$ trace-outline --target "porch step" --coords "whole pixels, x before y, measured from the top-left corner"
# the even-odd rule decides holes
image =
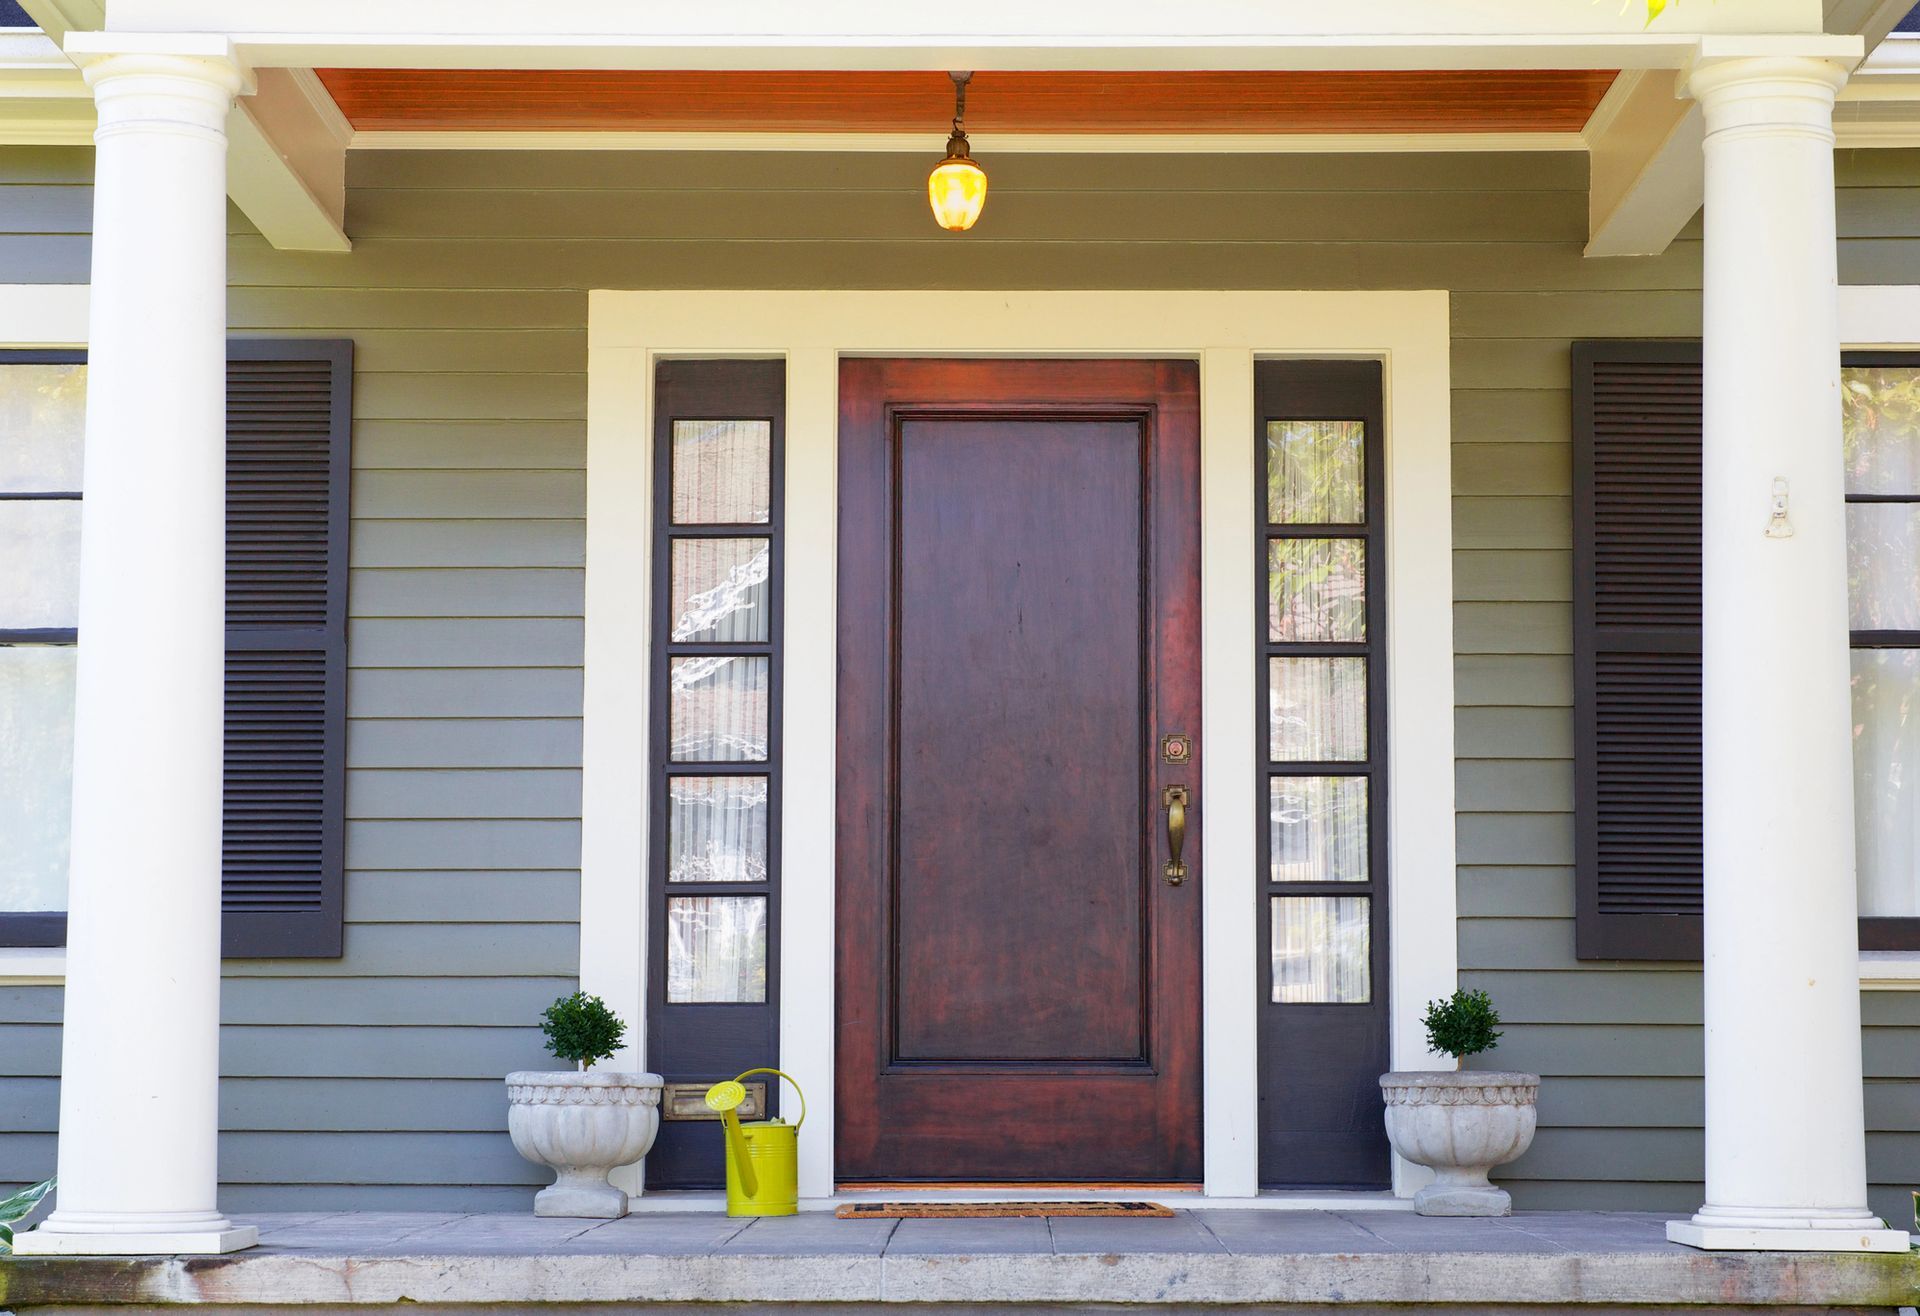
[[[1590,1313],[1647,1309],[1890,1311],[1920,1296],[1920,1260],[1914,1255],[1703,1253],[1664,1242],[1664,1217],[1610,1213],[1525,1214],[1502,1220],[1440,1220],[1402,1214],[1215,1210],[1155,1219],[839,1220],[821,1213],[746,1222],[708,1214],[652,1214],[605,1222],[494,1215],[359,1213],[247,1218],[261,1228],[262,1246],[246,1253],[200,1258],[16,1258],[0,1268],[0,1306],[19,1314],[56,1306],[111,1306],[126,1310],[194,1303],[261,1312],[307,1306],[354,1308],[409,1303],[504,1309],[562,1304],[661,1312],[717,1303],[751,1304],[755,1312],[805,1311],[816,1316],[902,1304],[973,1314],[1015,1308],[1024,1316],[1127,1306],[1167,1311],[1362,1312],[1432,1308],[1507,1313],[1575,1309]]]

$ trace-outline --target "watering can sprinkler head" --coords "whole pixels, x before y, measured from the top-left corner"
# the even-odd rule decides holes
[[[710,1108],[725,1115],[733,1112],[745,1101],[747,1094],[745,1086],[736,1080],[727,1080],[714,1085],[706,1093],[705,1102]]]

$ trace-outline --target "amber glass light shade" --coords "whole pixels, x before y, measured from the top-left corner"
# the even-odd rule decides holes
[[[977,220],[983,208],[987,190],[987,178],[983,169],[964,153],[964,146],[961,153],[950,152],[930,174],[928,185],[930,204],[936,220],[946,229],[957,232],[970,229]]]

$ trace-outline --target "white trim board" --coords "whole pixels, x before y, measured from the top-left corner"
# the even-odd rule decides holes
[[[1449,294],[1442,292],[1107,292],[595,291],[590,294],[587,554],[581,901],[582,982],[639,1021],[629,1056],[644,1054],[644,950],[646,690],[652,363],[665,357],[781,356],[788,367],[785,650],[781,1064],[813,1095],[810,1136],[801,1140],[800,1192],[809,1198],[833,1195],[833,751],[838,358],[846,355],[1175,357],[1201,362],[1203,674],[1202,751],[1214,762],[1204,818],[1205,1186],[1209,1198],[1253,1198],[1257,1193],[1254,911],[1259,800],[1255,782],[1258,608],[1254,569],[1253,362],[1260,357],[1372,357],[1386,364],[1389,773],[1389,825],[1391,1052],[1395,1068],[1448,1067],[1425,1049],[1420,1007],[1456,986]],[[1420,1172],[1396,1161],[1396,1189],[1410,1194]]]

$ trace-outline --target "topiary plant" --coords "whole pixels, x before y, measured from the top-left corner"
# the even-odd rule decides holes
[[[1457,1064],[1467,1056],[1491,1050],[1503,1034],[1497,1029],[1501,1020],[1487,993],[1482,990],[1457,990],[1449,999],[1429,1001],[1424,1018],[1430,1049],[1453,1056]]]
[[[581,1071],[600,1060],[608,1058],[620,1047],[627,1026],[596,996],[577,991],[570,996],[560,998],[544,1011],[541,1025],[549,1052],[559,1059],[574,1062]]]

